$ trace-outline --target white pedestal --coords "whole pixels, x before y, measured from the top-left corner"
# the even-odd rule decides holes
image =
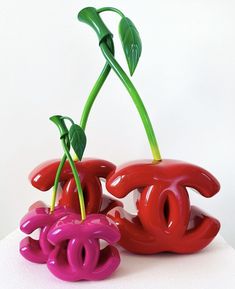
[[[65,282],[57,279],[50,273],[45,265],[40,265],[31,263],[22,258],[19,252],[19,242],[24,235],[20,231],[15,231],[0,241],[0,289],[68,289],[78,288],[109,289],[198,289],[231,289],[235,288],[235,250],[228,245],[219,235],[212,244],[202,251],[198,253],[190,255],[162,254],[151,256],[141,256],[130,254],[121,250],[121,264],[117,271],[108,279],[102,281],[92,282],[84,281],[76,283]]]

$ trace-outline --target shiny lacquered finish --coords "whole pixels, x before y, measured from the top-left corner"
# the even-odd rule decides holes
[[[85,159],[82,161],[75,161],[76,166],[81,182],[83,190],[85,202],[86,212],[87,214],[99,212],[103,204],[106,200],[102,201],[102,190],[101,179],[106,179],[115,169],[115,165],[109,162],[104,160],[92,159]],[[68,162],[66,161],[61,174],[60,180],[60,184],[62,188],[62,191],[59,202],[59,205],[75,210],[78,213],[80,213],[80,209],[77,191],[75,182],[73,174],[70,166]],[[30,174],[29,178],[33,186],[38,189],[42,191],[46,191],[50,189],[54,184],[55,177],[58,166],[59,166],[60,160],[52,160],[44,163],[39,166]]]
[[[63,280],[69,281],[90,280],[98,280],[105,279],[114,272],[119,265],[120,261],[120,257],[117,249],[112,244],[116,243],[120,238],[120,234],[118,229],[113,221],[104,215],[98,214],[91,214],[83,221],[80,220],[80,216],[69,215],[59,220],[50,230],[48,234],[48,239],[54,246],[54,250],[50,253],[47,264],[50,271],[57,277]],[[100,239],[105,240],[108,244],[104,249],[100,249]]]
[[[102,196],[102,201],[99,213],[104,214],[106,215],[110,210],[116,207],[123,207],[123,203],[120,201],[109,196],[105,195]]]
[[[29,211],[22,219],[20,223],[20,227],[21,231],[28,235],[29,235],[38,229],[40,230],[39,235],[39,240],[36,240],[29,236],[25,237],[20,243],[20,252],[23,257],[32,262],[37,263],[46,263],[48,258],[49,254],[54,247],[48,242],[47,235],[52,225],[53,225],[61,218],[69,214],[73,214],[72,210],[61,207],[56,207],[54,212],[50,215],[50,210],[39,201],[32,205]]]
[[[169,251],[179,253],[192,253],[202,249],[209,244],[219,231],[220,225],[219,221],[203,212],[199,209],[190,205],[189,196],[186,187],[195,189],[198,193],[207,198],[214,196],[219,191],[220,186],[217,180],[207,171],[197,166],[184,162],[173,160],[163,160],[158,162],[148,161],[142,161],[129,164],[116,170],[114,174],[109,178],[106,184],[108,191],[116,197],[122,198],[135,191],[135,196],[137,211],[137,215],[130,214],[120,207],[115,208],[108,213],[108,216],[116,222],[121,233],[120,245],[132,252],[140,254],[152,254],[165,251]]]

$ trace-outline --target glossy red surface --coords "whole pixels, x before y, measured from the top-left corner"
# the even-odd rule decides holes
[[[106,214],[105,215],[112,209],[116,207],[123,207],[123,203],[120,201],[109,196],[105,195],[103,195],[102,198],[102,203],[100,209],[100,211],[98,211],[102,214]]]
[[[86,210],[86,214],[97,213],[101,211],[106,212],[117,205],[122,206],[121,202],[115,200],[104,196],[102,196],[102,190],[101,179],[106,179],[115,169],[115,165],[105,160],[91,159],[83,159],[85,160],[75,162],[80,179],[84,194]],[[59,201],[59,205],[72,209],[79,213],[80,209],[77,191],[74,178],[69,164],[67,161],[63,168],[60,179],[60,183],[62,190]],[[51,160],[42,164],[32,171],[29,177],[32,185],[36,188],[42,191],[48,191],[54,184],[55,175],[60,162],[60,160]]]
[[[193,188],[201,195],[207,198],[213,197],[219,190],[220,186],[217,180],[207,171],[197,166],[184,162],[173,160],[163,160],[159,162],[144,161],[128,164],[121,168],[117,168],[115,172],[111,175],[106,184],[108,191],[114,196],[118,198],[122,198],[134,191],[137,214],[135,215],[130,214],[120,207],[116,207],[109,212],[108,216],[114,220],[118,226],[121,233],[120,245],[132,252],[142,254],[152,254],[165,251],[169,251],[179,253],[192,253],[202,249],[209,244],[219,231],[220,225],[219,221],[203,212],[194,206],[190,206],[190,202],[187,187]]]

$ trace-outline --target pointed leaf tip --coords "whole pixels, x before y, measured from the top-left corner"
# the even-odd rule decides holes
[[[69,134],[70,143],[73,149],[79,160],[81,160],[83,156],[84,151],[86,146],[86,136],[84,131],[79,125],[75,124],[74,124],[70,127]]]
[[[128,18],[127,17],[123,17],[120,22],[119,25],[119,34],[120,38],[126,58],[131,76],[133,75],[137,66],[142,50],[142,45],[139,33],[132,21]]]

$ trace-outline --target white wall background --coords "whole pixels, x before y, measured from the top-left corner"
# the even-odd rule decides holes
[[[58,139],[58,132],[48,119],[52,114],[64,114],[72,117],[79,122],[81,112],[87,96],[103,65],[104,61],[99,49],[96,35],[84,24],[78,22],[76,17],[79,10],[86,6],[114,6],[121,9],[138,27],[143,43],[143,54],[133,79],[142,96],[154,125],[163,157],[186,160],[205,167],[219,178],[222,186],[221,192],[212,199],[205,199],[192,193],[192,202],[200,206],[222,221],[221,233],[229,243],[235,246],[235,220],[234,216],[235,194],[234,106],[235,82],[235,38],[234,34],[235,22],[235,2],[227,0],[174,0],[162,1],[154,0],[138,1],[134,0],[104,1],[12,0],[4,1],[0,0],[0,124],[1,128],[0,149],[0,178],[1,182],[0,203],[0,238],[18,226],[19,221],[31,203],[39,199],[49,200],[49,193],[38,192],[30,186],[27,176],[31,169],[44,160],[61,156],[62,151]],[[85,155],[108,159],[118,164],[131,160],[151,157],[144,130],[129,96],[113,72],[104,87],[94,107],[87,129],[88,145]],[[104,18],[110,28],[115,34],[117,57],[126,69],[126,66],[117,35],[118,16],[107,13]]]

